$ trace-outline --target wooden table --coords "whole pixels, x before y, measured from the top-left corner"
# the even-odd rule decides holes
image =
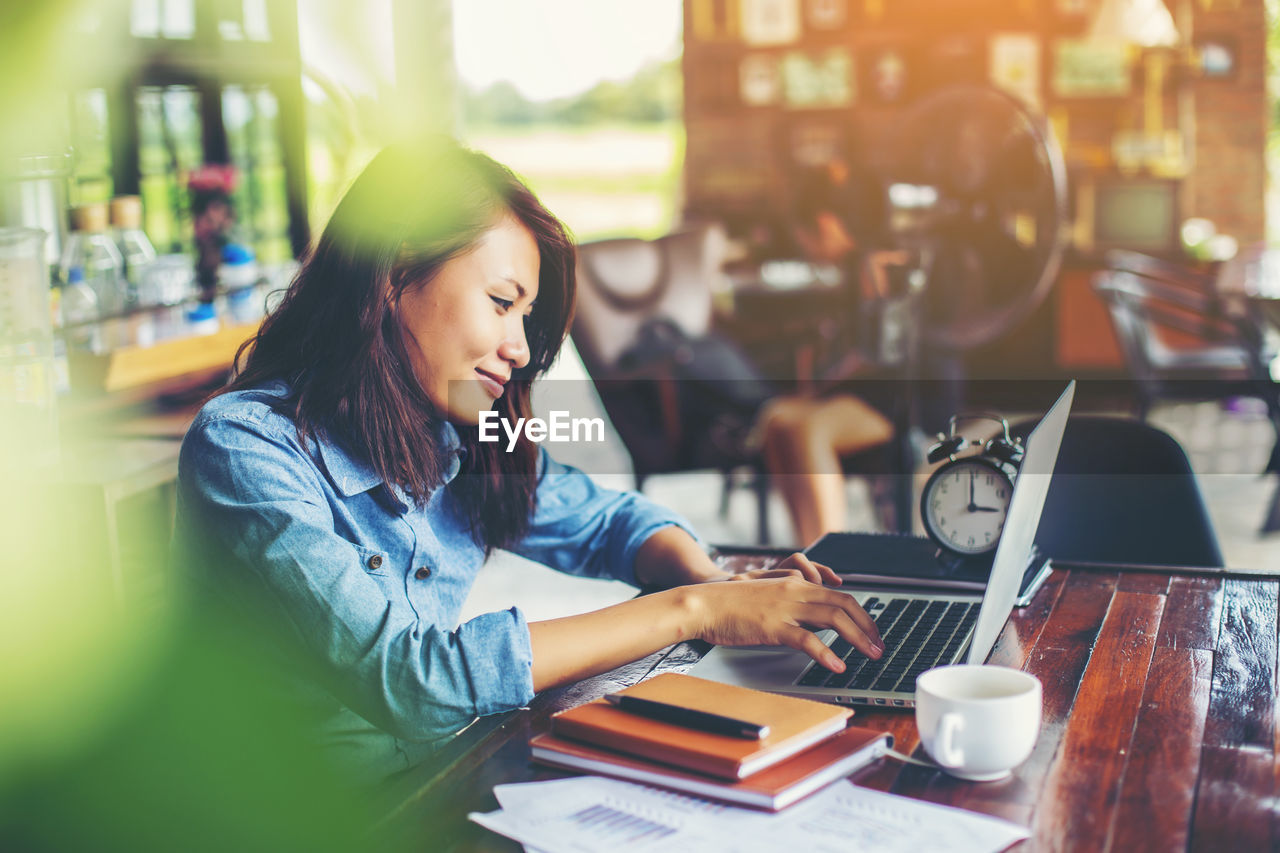
[[[982,784],[958,781],[936,771],[886,760],[853,777],[859,785],[1006,818],[1029,827],[1034,835],[1017,850],[1275,850],[1280,843],[1280,812],[1273,803],[1280,790],[1280,765],[1277,761],[1277,583],[1276,579],[1056,570],[1030,606],[1015,612],[996,643],[988,662],[1025,669],[1044,682],[1044,707],[1041,734],[1032,756],[1006,781]],[[566,775],[529,764],[528,737],[547,728],[548,715],[659,672],[684,669],[706,652],[701,645],[686,642],[589,681],[539,695],[529,709],[478,721],[432,762],[413,771],[390,788],[398,807],[379,832],[402,835],[433,850],[516,850],[517,845],[466,821],[468,811],[497,809],[493,785]],[[858,723],[892,731],[900,751],[918,751],[919,741],[911,712],[859,709]]]
[[[176,503],[176,482],[180,441],[171,439],[104,437],[63,442],[61,463],[49,481],[64,516],[76,520],[75,535],[83,541],[96,543],[87,553],[103,555],[106,571],[100,573],[87,566],[82,582],[104,584],[103,603],[131,609],[146,609],[164,602],[169,589],[168,544]]]

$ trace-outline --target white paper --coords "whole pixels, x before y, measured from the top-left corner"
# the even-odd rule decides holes
[[[998,851],[1031,835],[1025,828],[997,818],[859,787],[845,779],[823,791],[821,802],[815,797],[801,803],[791,812],[784,812],[780,817],[794,816],[794,820],[777,839],[790,838],[793,846],[810,851],[829,851],[857,849],[910,853],[923,849],[939,853],[967,853],[973,851]]]
[[[910,853],[922,849],[947,853],[998,851],[1030,835],[1023,827],[991,817],[861,788],[844,779],[783,812],[774,814],[735,807],[613,779],[583,776],[550,781],[496,786],[494,793],[503,809],[486,814],[472,813],[469,818],[486,828],[546,853],[584,853],[588,851],[697,851],[730,849],[747,853],[794,849],[812,853],[843,853],[855,849]]]

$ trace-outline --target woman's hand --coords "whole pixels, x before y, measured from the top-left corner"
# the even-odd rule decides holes
[[[643,545],[637,559],[637,577],[643,582],[681,585],[592,612],[529,624],[534,690],[541,690],[598,674],[683,640],[699,638],[726,645],[786,645],[802,650],[833,671],[844,671],[844,665],[811,631],[830,627],[870,657],[879,657],[883,650],[875,625],[853,597],[824,587],[822,583],[840,583],[832,570],[796,553],[771,568],[730,576],[720,570],[685,531],[672,527],[658,531]]]
[[[842,579],[831,569],[825,565],[814,562],[800,552],[792,554],[768,569],[756,569],[728,576],[725,580],[751,580],[787,577],[797,577],[816,584],[832,586],[842,585]]]
[[[883,652],[883,644],[873,621],[852,596],[828,589],[807,577],[835,577],[829,568],[815,564],[797,553],[773,569],[747,573],[731,582],[693,585],[682,590],[693,616],[689,624],[691,635],[716,644],[734,646],[765,644],[786,646],[803,651],[824,667],[836,672],[844,671],[845,665],[812,631],[830,628],[869,657],[879,658]]]

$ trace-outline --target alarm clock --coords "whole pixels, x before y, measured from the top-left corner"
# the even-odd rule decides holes
[[[1022,442],[1011,438],[1007,421],[1000,416],[984,413],[951,417],[948,435],[939,434],[938,441],[928,452],[928,462],[935,463],[946,460],[929,478],[922,491],[921,510],[923,525],[928,536],[944,550],[963,556],[984,555],[996,549],[1012,497],[1014,480],[1023,455]],[[957,422],[983,419],[994,420],[1002,426],[1002,433],[984,443],[970,441],[956,432]],[[977,447],[979,452],[961,456],[961,451]]]

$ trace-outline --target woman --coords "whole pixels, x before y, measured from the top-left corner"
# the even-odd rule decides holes
[[[204,576],[275,626],[324,741],[375,777],[407,767],[479,715],[519,708],[541,690],[596,674],[690,637],[725,644],[784,644],[802,649],[831,669],[842,663],[807,629],[831,628],[874,657],[882,650],[874,625],[853,599],[822,586],[839,582],[830,571],[795,554],[775,571],[756,572],[733,584],[714,566],[678,517],[636,495],[606,491],[523,437],[514,448],[479,440],[478,421],[491,408],[512,425],[530,414],[530,381],[550,365],[568,329],[574,300],[574,250],[563,228],[508,170],[448,140],[388,148],[356,179],[294,283],[237,362],[241,365],[228,388],[203,407],[184,441],[179,464],[178,558],[204,567]],[[457,624],[459,609],[486,555],[500,546],[565,571],[669,588],[594,613],[529,624],[517,608]]]

